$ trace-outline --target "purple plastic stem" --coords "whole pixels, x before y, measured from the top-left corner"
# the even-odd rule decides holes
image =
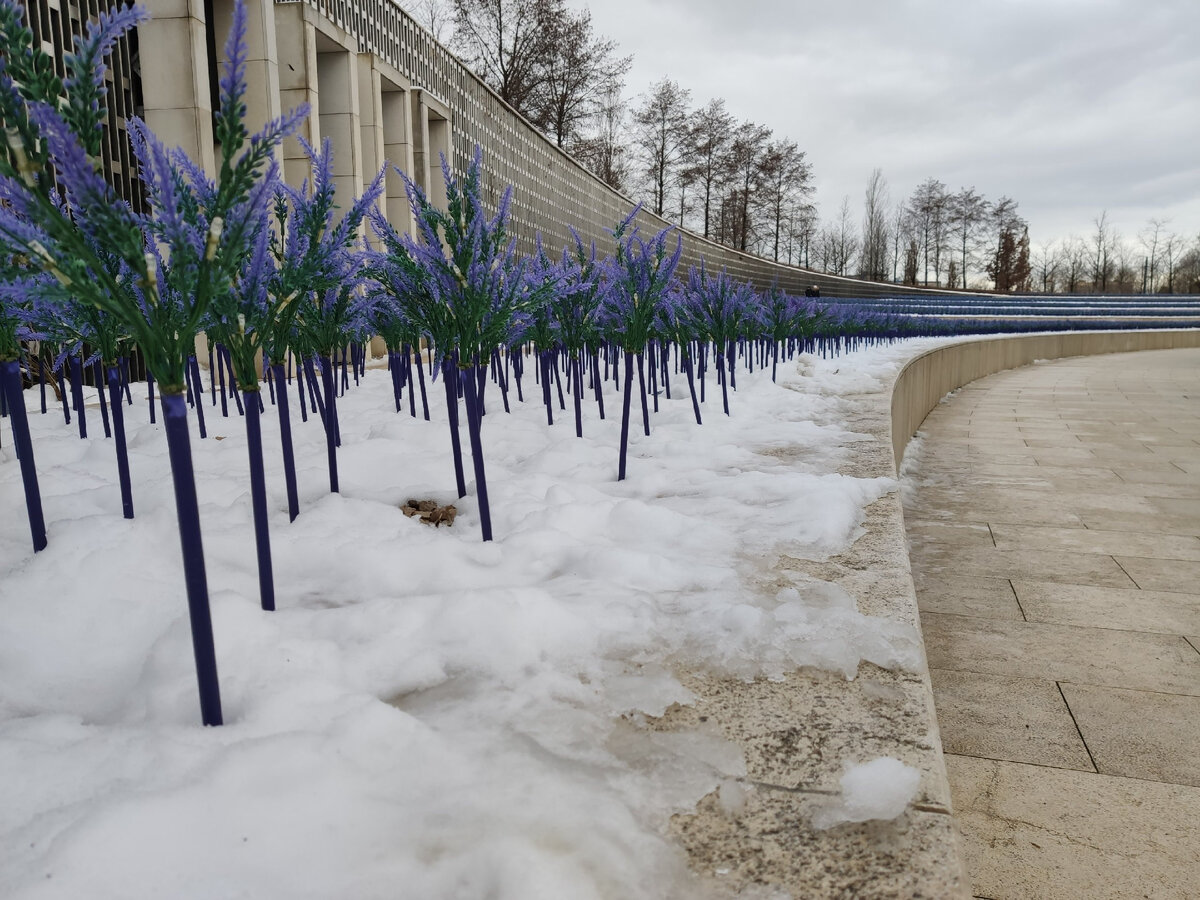
[[[410,414],[412,418],[416,419],[416,390],[414,386],[413,369],[411,350],[408,345],[405,345],[404,356],[401,362],[409,389],[409,402]],[[421,388],[424,389],[423,376],[422,381]]]
[[[729,378],[727,373],[723,371],[724,359],[724,354],[719,350],[715,351],[718,379],[721,386],[724,413],[729,416],[728,393],[728,384]]]
[[[341,380],[339,395],[343,396],[349,385],[347,362],[348,353],[346,347],[342,347],[340,356]]]
[[[418,381],[422,404],[423,415],[424,421],[430,421],[430,414],[427,394],[422,355],[422,351],[418,344],[416,355]]]
[[[264,367],[264,373],[265,379],[268,385],[271,404],[276,405],[277,401],[275,391],[275,374],[273,369],[270,365]]]
[[[221,704],[214,643],[193,465],[187,426],[187,403],[182,393],[161,396],[161,401],[175,493],[187,597],[203,725],[222,725]]]
[[[121,395],[122,389],[120,368],[116,365],[112,365],[107,368],[107,378],[112,410],[112,422],[115,439],[117,464],[122,503],[123,516],[127,519],[134,519],[130,472]]]
[[[553,412],[550,381],[551,381],[549,355],[548,351],[539,351],[539,363],[541,371],[541,384],[545,406],[546,406],[548,425],[553,425]]]
[[[39,552],[47,546],[47,536],[23,392],[23,385],[19,362],[15,360],[0,361],[0,389],[6,400],[9,411],[9,419],[13,434],[15,450],[19,462],[26,502],[27,514],[34,551]]]
[[[224,355],[222,345],[216,344],[216,379],[219,384],[219,391],[221,411],[223,417],[228,417],[228,409],[224,360]],[[212,363],[210,353],[210,379],[213,379],[213,371],[211,367]],[[197,379],[197,385],[199,385],[199,379]]]
[[[305,387],[303,373],[303,365],[298,359],[295,369],[295,375],[298,397],[302,418],[302,422],[307,422],[308,416],[305,395]]]
[[[278,385],[278,390],[276,407],[279,421],[285,481],[290,521],[294,521],[299,513],[297,481],[286,381],[284,374],[284,364],[276,363],[270,368]]]
[[[118,361],[120,367],[123,390],[125,395],[127,404],[133,406],[133,401],[130,384],[130,366],[128,357],[120,357]]]
[[[327,427],[326,409],[322,391],[317,389],[318,381],[313,357],[306,357],[304,361],[305,379],[308,385],[309,397],[311,407],[318,415],[323,425]]]
[[[452,453],[458,497],[466,497],[466,487],[459,431],[458,390],[456,383],[458,379],[457,367],[452,358],[448,357],[442,361],[442,372],[448,412],[448,418],[451,440]]]
[[[659,406],[657,378],[657,349],[653,343],[648,347],[649,357],[649,389],[650,393],[653,398],[654,412],[659,413]]]
[[[669,373],[669,367],[670,349],[669,345],[664,345],[660,348],[661,370],[661,380],[666,399],[671,400],[671,395]]]
[[[636,358],[637,364],[637,372],[640,391],[642,415],[644,427],[644,435],[650,436],[649,413],[647,398],[647,393],[643,361],[643,353],[638,353]]]
[[[554,382],[556,386],[560,409],[565,411],[566,408],[562,383],[560,375],[559,354],[557,349],[549,352],[550,368],[553,373]]]
[[[604,421],[605,415],[602,385],[599,368],[599,349],[593,350],[593,360],[592,365],[595,396],[598,406],[600,419]]]
[[[335,388],[333,362],[331,356],[323,361],[322,374],[322,383],[325,395],[325,405],[324,418],[327,448],[327,455],[330,484],[330,492],[339,493],[339,484],[336,455],[337,439],[337,432],[336,415],[333,407]]]
[[[737,345],[731,341],[728,346],[728,365],[727,363],[729,386],[731,389],[736,391],[736,353]]]
[[[70,410],[70,406],[68,399],[69,388],[71,383],[69,379],[68,372],[69,366],[64,365],[62,369],[62,374],[60,380],[60,388],[59,393],[63,411],[65,424],[69,425],[71,421]]]
[[[573,367],[572,388],[577,438],[583,438],[582,421],[582,398],[583,394],[582,373],[583,367],[581,357],[577,354],[570,360]]]
[[[625,479],[629,430],[629,421],[631,405],[633,369],[633,352],[626,350],[625,355],[625,380],[622,413],[621,438],[620,440],[618,481]]]
[[[208,363],[208,369],[210,376],[211,404],[215,407],[217,404],[217,380],[215,376],[216,367],[220,363],[214,360],[214,341],[207,341]],[[202,391],[199,380],[197,380],[197,390],[199,393],[197,400],[202,396]]]
[[[45,415],[47,412],[46,381],[45,376],[45,366],[39,350],[38,363],[38,371],[40,394],[41,414]]]
[[[481,523],[482,541],[492,541],[492,530],[488,495],[481,439],[481,430],[480,399],[477,392],[478,376],[485,373],[477,363],[472,369],[466,371],[463,381],[468,422],[468,427]]]
[[[506,361],[511,365],[517,393],[518,401],[524,403],[523,396],[522,378],[524,366],[523,353],[519,348],[515,356],[510,350],[506,355]]]
[[[693,366],[690,354],[685,354],[683,358],[683,365],[687,378],[694,414],[698,425],[702,424],[700,408],[696,393]]]
[[[105,386],[104,369],[98,359],[93,366],[93,375],[99,396],[103,427],[106,438],[111,438],[112,436],[108,411],[108,401],[105,395]],[[119,393],[116,401],[118,405],[120,404]]]
[[[207,433],[202,401],[203,395],[198,361],[193,354],[189,359],[185,370],[190,371],[195,393],[199,401],[195,405],[200,439],[206,439]],[[165,402],[166,395],[162,398]]]
[[[324,360],[323,369],[323,379],[322,383],[326,390],[325,407],[327,423],[331,424],[335,442],[337,447],[341,447],[340,424],[339,417],[337,413],[337,381],[338,373],[332,354]],[[328,369],[330,380],[324,381],[324,373]]]
[[[275,599],[266,496],[264,462],[263,462],[259,390],[245,391],[246,425],[248,448],[252,506],[259,578],[261,606],[264,611],[275,611]]]
[[[706,402],[706,384],[707,356],[707,342],[698,342],[698,358],[699,370],[700,392],[700,402]]]
[[[223,346],[219,348],[224,365],[224,369],[228,374],[229,393],[233,398],[238,409],[239,415],[245,416],[245,411],[241,397],[241,393],[237,387],[235,375],[232,364],[231,352]]]
[[[398,355],[393,351],[389,349],[388,354],[388,370],[392,385],[395,410],[398,414],[402,409],[402,391],[400,377],[401,368],[399,362]]]
[[[84,406],[82,364],[80,359],[73,354],[70,358],[71,380],[71,385],[73,405],[77,417],[79,436],[84,440],[87,436],[85,407]]]
[[[503,405],[506,413],[511,413],[508,397],[508,388],[507,377],[500,356],[499,348],[493,351],[492,357],[493,367],[492,365],[493,376],[497,381],[501,391]]]

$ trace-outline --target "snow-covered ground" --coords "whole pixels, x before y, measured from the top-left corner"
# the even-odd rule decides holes
[[[858,536],[865,506],[897,484],[836,474],[862,437],[846,431],[838,395],[886,389],[902,362],[933,341],[908,342],[828,360],[803,357],[780,368],[779,384],[741,369],[729,419],[710,379],[704,426],[696,427],[681,375],[645,438],[635,417],[628,480],[616,482],[620,396],[606,383],[607,421],[588,402],[580,440],[569,408],[549,427],[529,370],[525,402],[506,415],[491,384],[483,437],[496,541],[482,543],[474,494],[456,501],[441,384],[430,389],[431,423],[393,412],[390,376],[375,368],[339,401],[341,494],[330,495],[320,422],[301,423],[292,394],[302,514],[289,525],[274,414],[263,417],[278,612],[259,609],[243,421],[206,405],[209,439],[193,441],[225,719],[223,728],[201,727],[165,438],[148,420],[142,384],[127,412],[136,519],[122,519],[113,447],[91,405],[86,442],[54,407],[42,417],[35,391],[26,392],[49,537],[49,549],[33,554],[7,420],[0,464],[0,895],[7,898],[496,898],[500,900],[696,897],[682,853],[665,838],[667,820],[745,769],[738,749],[715,733],[661,734],[643,724],[689,694],[670,673],[681,667],[751,678],[814,663],[852,676],[860,658],[902,667],[920,664],[912,635],[893,622],[865,617],[813,583],[768,587],[756,575],[780,553],[818,559],[843,549]],[[459,504],[456,524],[436,529],[400,513],[408,498]],[[871,817],[869,772],[846,815]]]

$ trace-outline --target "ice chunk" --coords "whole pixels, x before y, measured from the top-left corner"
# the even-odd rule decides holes
[[[813,825],[819,829],[826,829],[840,824],[876,820],[891,820],[902,814],[919,790],[920,774],[918,770],[890,757],[881,757],[865,763],[848,765],[841,779],[841,795],[835,804],[821,809],[813,818]]]

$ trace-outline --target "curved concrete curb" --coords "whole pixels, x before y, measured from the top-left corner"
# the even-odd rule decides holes
[[[760,680],[751,683],[687,673],[679,676],[697,698],[691,706],[673,708],[651,726],[666,731],[714,727],[743,749],[748,770],[732,803],[723,793],[707,796],[694,814],[676,816],[671,824],[708,896],[734,896],[755,885],[768,885],[801,897],[846,898],[921,896],[943,898],[970,897],[958,830],[954,820],[928,671],[894,672],[863,662],[853,682],[832,673],[803,668],[779,683]],[[949,392],[985,375],[1047,359],[1115,352],[1200,346],[1200,331],[1085,333],[963,340],[922,353],[904,365],[888,389],[841,397],[841,418],[848,429],[865,437],[841,472],[855,477],[896,477],[907,444],[930,410]],[[835,584],[855,598],[860,611],[920,628],[899,492],[893,491],[868,507],[864,535],[842,554],[820,561],[783,557],[770,561],[760,576],[766,581],[806,576]],[[899,819],[816,830],[811,817],[837,792],[843,762],[890,755],[922,771],[919,795]]]
[[[898,374],[891,392],[892,443],[897,472],[908,443],[927,415],[946,394],[982,377],[1042,360],[1115,353],[1200,346],[1200,330],[1172,330],[1167,331],[1095,332],[1053,334],[992,338],[957,342],[925,352],[907,363]]]

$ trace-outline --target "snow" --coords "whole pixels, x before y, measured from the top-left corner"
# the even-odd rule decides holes
[[[291,389],[302,514],[289,525],[275,415],[263,417],[278,612],[259,610],[243,421],[205,403],[210,438],[193,442],[225,723],[221,728],[201,728],[166,445],[160,425],[148,424],[143,384],[126,410],[136,519],[122,520],[113,448],[91,406],[85,442],[54,407],[43,417],[34,390],[27,397],[50,544],[32,553],[18,468],[7,432],[0,454],[0,894],[6,898],[481,897],[512,899],[696,897],[683,854],[666,837],[666,820],[715,790],[728,810],[744,803],[742,753],[715,730],[663,735],[645,723],[690,696],[671,672],[684,668],[745,678],[781,676],[798,665],[818,665],[853,677],[861,658],[901,669],[920,665],[919,637],[895,622],[861,615],[842,589],[791,572],[789,585],[764,572],[781,554],[818,560],[840,551],[862,534],[863,508],[898,484],[837,474],[862,437],[846,429],[841,395],[885,390],[902,362],[933,342],[917,341],[826,360],[806,356],[780,369],[779,382],[741,370],[727,419],[711,379],[703,426],[696,427],[682,376],[644,437],[635,417],[628,480],[616,482],[619,395],[606,383],[607,421],[586,404],[583,440],[576,438],[569,408],[548,428],[531,375],[510,416],[489,384],[483,438],[496,541],[481,543],[474,488],[456,500],[441,385],[430,388],[431,423],[393,412],[390,376],[376,368],[339,400],[341,494],[329,495],[322,428],[313,417],[302,425]],[[847,788],[847,806],[887,815],[899,798],[895,772]],[[408,498],[458,504],[454,527],[433,528],[399,512]]]
[[[865,763],[847,765],[841,781],[841,794],[837,802],[819,811],[813,818],[814,827],[824,829],[847,823],[894,819],[901,815],[919,792],[921,772],[891,757],[880,757]]]

